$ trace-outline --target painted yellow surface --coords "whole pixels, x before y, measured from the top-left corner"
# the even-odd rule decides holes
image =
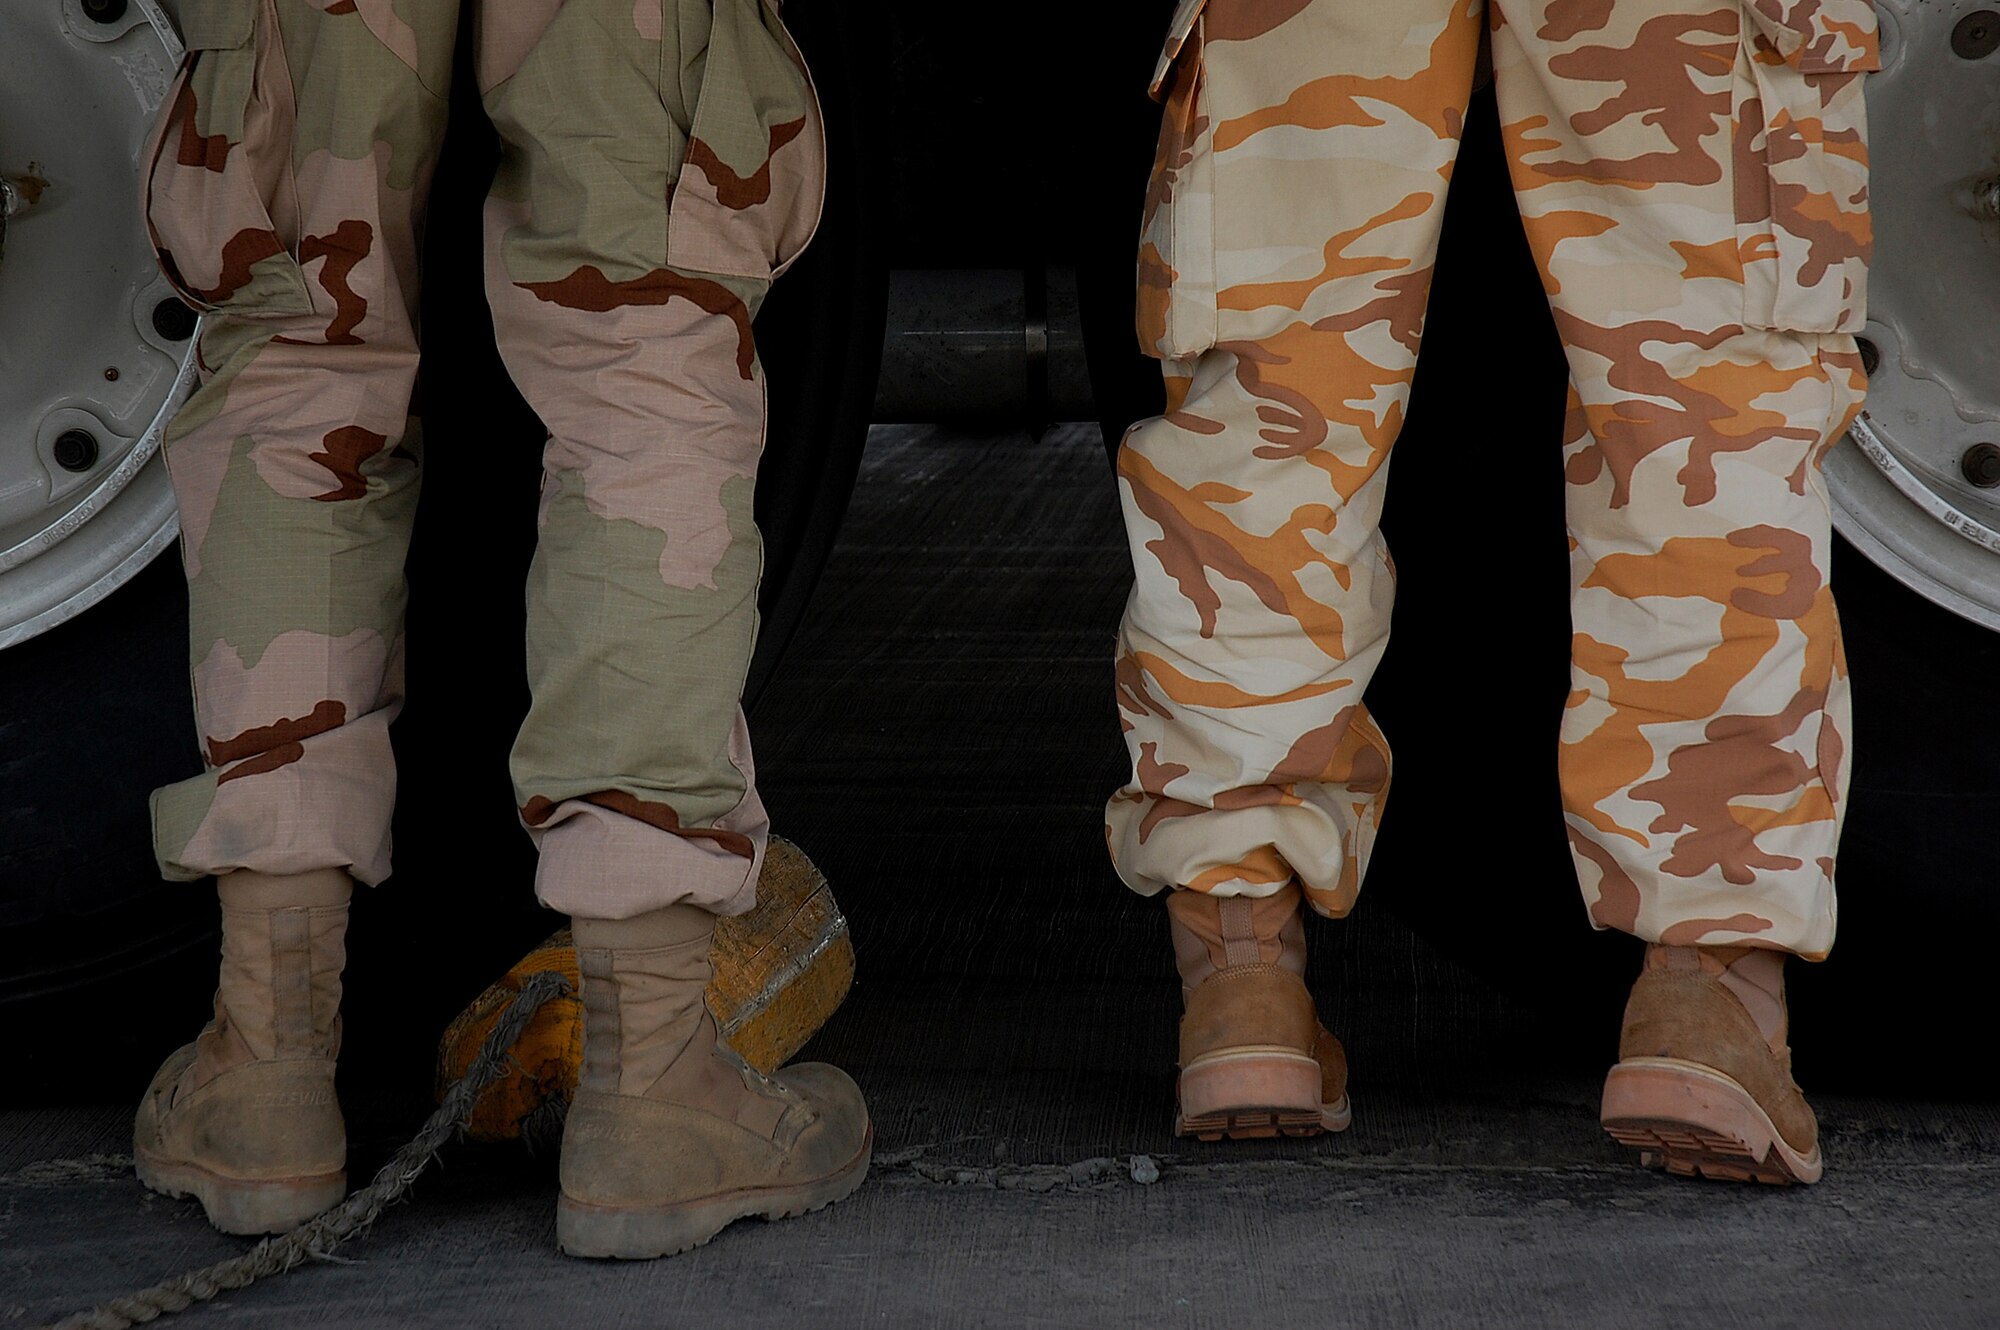
[[[756,906],[745,914],[719,920],[711,952],[716,971],[706,996],[722,1038],[756,1069],[769,1073],[793,1057],[839,1007],[853,982],[854,954],[845,919],[825,878],[795,844],[773,837],[763,865]],[[524,1119],[553,1100],[567,1100],[575,1090],[581,1066],[583,1034],[577,958],[567,929],[548,938],[478,996],[450,1025],[441,1040],[438,1064],[438,1093],[463,1073],[487,1033],[529,976],[551,968],[567,976],[573,994],[550,1001],[538,1011],[512,1052],[518,1069],[488,1089],[476,1106],[466,1132],[475,1141],[501,1141],[520,1137]]]

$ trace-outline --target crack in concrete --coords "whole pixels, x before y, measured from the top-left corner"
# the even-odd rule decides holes
[[[996,1190],[1019,1190],[1038,1193],[1122,1182],[1145,1186],[1157,1182],[1161,1176],[1160,1166],[1151,1155],[1133,1155],[1122,1158],[1095,1156],[1067,1164],[1021,1164],[965,1165],[926,1160],[922,1157],[927,1147],[916,1147],[876,1155],[871,1165],[871,1179],[882,1180],[899,1177],[923,1183]]]
[[[877,1153],[871,1167],[871,1180],[1044,1193],[1059,1189],[1123,1184],[1151,1186],[1172,1176],[1190,1181],[1217,1177],[1314,1172],[1393,1177],[1419,1174],[1617,1180],[1660,1176],[1633,1163],[1582,1162],[1553,1164],[1414,1161],[1378,1156],[1363,1158],[1331,1156],[1291,1159],[1196,1160],[1172,1155],[1093,1156],[1070,1163],[958,1163],[924,1158],[928,1145]],[[1866,1161],[1846,1163],[1838,1176],[1843,1179],[1877,1179],[1902,1172],[1973,1177],[2000,1175],[2000,1159],[1969,1161],[1897,1161],[1871,1165]]]
[[[1312,1172],[1394,1176],[1459,1174],[1467,1176],[1620,1179],[1646,1175],[1637,1165],[1582,1162],[1555,1164],[1420,1161],[1381,1156],[1359,1157],[1332,1155],[1287,1159],[1201,1159],[1165,1154],[1095,1155],[1071,1162],[1019,1163],[1007,1161],[1005,1147],[996,1147],[996,1163],[981,1164],[926,1158],[933,1144],[876,1153],[871,1166],[871,1180],[1036,1193],[1114,1185],[1153,1186],[1172,1177],[1186,1181]],[[55,1188],[130,1179],[133,1166],[131,1155],[97,1153],[35,1161],[0,1177],[0,1186]],[[2000,1159],[1886,1162],[1848,1161],[1836,1176],[1842,1179],[1876,1179],[1900,1173],[1976,1177],[2000,1175]]]

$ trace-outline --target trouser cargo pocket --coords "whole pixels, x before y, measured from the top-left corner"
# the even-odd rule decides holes
[[[1138,264],[1137,333],[1144,353],[1169,361],[1195,357],[1215,344],[1217,333],[1217,286],[1215,240],[1215,168],[1214,119],[1208,96],[1202,11],[1206,0],[1183,0],[1171,26],[1151,90],[1154,97],[1164,102],[1163,124],[1147,193]]]
[[[668,266],[684,271],[762,280],[783,272],[808,244],[819,222],[825,189],[825,145],[821,110],[803,59],[773,7],[758,0],[714,0],[702,85],[693,113],[686,155],[672,194],[668,230]]]
[[[145,180],[144,214],[163,270],[185,299],[203,310],[255,310],[277,314],[305,314],[313,306],[295,253],[298,208],[291,169],[291,144],[296,113],[269,0],[204,0],[182,8],[182,25],[188,56],[156,131]]]
[[[1867,269],[1873,246],[1868,205],[1868,151],[1863,95],[1863,75],[1881,67],[1876,22],[1871,0],[1745,0],[1742,42],[1735,81],[1735,197],[1738,250],[1744,268],[1744,322],[1747,327],[1811,333],[1857,333],[1865,323]]]

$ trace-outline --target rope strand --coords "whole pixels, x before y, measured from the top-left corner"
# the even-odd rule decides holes
[[[385,1163],[367,1186],[287,1233],[264,1239],[248,1252],[65,1317],[49,1330],[127,1330],[311,1261],[330,1258],[334,1249],[366,1232],[387,1207],[401,1199],[442,1149],[463,1127],[482,1092],[511,1068],[510,1051],[539,1007],[570,990],[570,983],[557,971],[541,971],[529,977],[481,1045],[465,1074],[454,1082],[416,1136]]]

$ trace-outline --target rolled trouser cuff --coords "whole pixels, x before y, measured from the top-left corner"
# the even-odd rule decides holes
[[[1292,804],[1238,809],[1204,809],[1187,816],[1151,821],[1141,803],[1114,797],[1107,810],[1107,838],[1117,872],[1128,887],[1147,897],[1169,889],[1191,890],[1218,897],[1270,897],[1298,882],[1311,909],[1324,916],[1340,918],[1352,910],[1376,834],[1376,801],[1364,801],[1341,789],[1300,786]]]
[[[541,853],[535,892],[544,905],[573,916],[599,920],[623,920],[676,905],[691,905],[717,915],[738,915],[752,908],[768,836],[768,819],[753,789],[719,828],[672,831],[584,800],[567,800],[539,825],[528,828]]]
[[[191,881],[244,869],[278,877],[342,868],[363,885],[377,885],[390,875],[396,780],[386,711],[374,713],[300,742],[281,764],[245,773],[246,762],[212,770],[154,791],[150,803],[155,852],[161,874],[170,881]],[[259,767],[274,759],[259,757]]]

